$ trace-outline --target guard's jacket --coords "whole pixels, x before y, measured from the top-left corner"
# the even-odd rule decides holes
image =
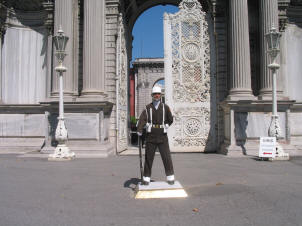
[[[146,126],[147,133],[146,134],[146,142],[157,143],[159,143],[168,142],[167,133],[166,134],[167,127],[171,125],[173,122],[173,117],[169,107],[166,104],[160,103],[157,109],[156,109],[152,103],[151,103],[146,106],[145,110],[141,113],[137,127],[137,131],[141,133],[142,133],[144,126]],[[163,120],[164,117],[164,122]]]

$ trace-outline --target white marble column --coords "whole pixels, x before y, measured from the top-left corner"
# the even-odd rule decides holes
[[[270,62],[270,58],[267,53],[268,49],[266,41],[265,36],[270,30],[273,25],[279,31],[278,14],[278,0],[260,0],[260,46],[261,56],[260,63],[261,67],[260,76],[260,89],[258,99],[272,99],[272,73],[268,66]],[[278,63],[279,59],[278,57],[276,63]]]
[[[230,100],[239,100],[254,99],[251,88],[251,76],[250,55],[249,34],[248,13],[248,9],[247,0],[229,0],[230,14],[229,16],[230,20],[230,84],[230,90],[228,98]]]
[[[0,104],[3,103],[2,96],[2,82],[3,78],[2,73],[2,45],[5,32],[6,28],[6,24],[5,26],[6,21],[7,9],[3,6],[5,5],[0,4]]]
[[[64,32],[69,38],[69,40],[66,47],[66,51],[67,55],[64,60],[63,64],[67,67],[67,72],[65,72],[63,76],[64,80],[64,95],[71,96],[78,95],[78,76],[75,70],[77,64],[76,59],[77,52],[75,46],[75,42],[74,19],[76,15],[73,15],[78,11],[74,10],[77,3],[77,0],[55,0],[55,7],[54,30],[54,35],[57,35],[57,32],[61,26]],[[51,91],[52,96],[58,96],[59,88],[59,80],[58,76],[53,69],[52,86],[52,93]],[[54,57],[54,67],[58,64],[55,55]],[[55,47],[53,50],[55,51]]]
[[[4,25],[0,23],[0,104],[3,103],[2,100],[2,39],[4,35]]]
[[[82,96],[85,97],[100,98],[104,97],[104,83],[105,79],[104,64],[104,28],[105,24],[104,9],[104,0],[91,0],[87,1],[84,1],[84,43],[83,78],[83,85]]]

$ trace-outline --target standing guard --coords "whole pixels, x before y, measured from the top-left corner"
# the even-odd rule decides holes
[[[168,127],[173,123],[173,117],[169,107],[165,104],[161,102],[161,88],[158,86],[154,86],[152,90],[152,103],[148,104],[141,114],[139,119],[137,131],[138,135],[141,136],[144,127],[146,126],[146,137],[145,158],[145,162],[144,169],[142,185],[149,185],[151,178],[151,174],[152,166],[156,149],[158,148],[163,162],[167,179],[168,184],[173,185],[175,180],[173,166],[169,146],[167,132]]]

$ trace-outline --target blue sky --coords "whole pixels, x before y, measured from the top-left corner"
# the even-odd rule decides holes
[[[163,16],[164,12],[173,13],[178,12],[178,7],[170,5],[163,6],[159,5],[151,8],[146,11],[142,14],[140,16],[137,20],[134,26],[132,34],[134,38],[133,45],[132,60],[143,57],[163,57]]]

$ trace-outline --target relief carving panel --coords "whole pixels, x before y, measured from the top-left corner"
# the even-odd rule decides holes
[[[118,90],[118,95],[116,104],[118,113],[117,122],[116,121],[118,130],[117,137],[118,141],[117,144],[117,151],[120,152],[126,149],[128,145],[127,126],[127,108],[128,110],[127,103],[128,89],[127,82],[128,68],[127,51],[126,47],[125,26],[122,14],[120,14],[119,19],[118,29],[117,50],[117,70]]]
[[[174,124],[169,131],[170,146],[172,151],[204,151],[206,145],[209,140],[210,126],[210,92],[211,87],[210,80],[211,76],[210,59],[210,42],[207,17],[198,0],[183,0],[179,6],[179,12],[172,14],[165,14],[164,26],[165,28],[165,65],[166,95],[167,103],[171,108],[175,118]]]

